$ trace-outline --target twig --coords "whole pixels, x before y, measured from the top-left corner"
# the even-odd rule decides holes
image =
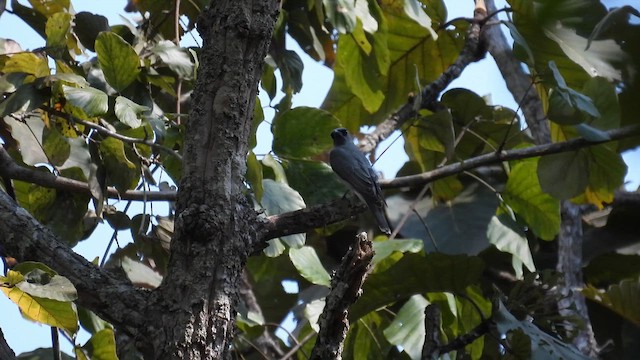
[[[147,139],[141,139],[122,135],[112,131],[102,126],[76,117],[70,114],[62,112],[48,106],[42,105],[41,109],[49,113],[65,119],[71,123],[79,123],[94,130],[103,135],[117,139],[130,144],[142,144],[174,156],[180,160],[182,160],[182,156],[175,151],[164,146],[156,143]]]

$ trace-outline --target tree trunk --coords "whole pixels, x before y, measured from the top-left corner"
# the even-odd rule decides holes
[[[188,120],[184,147],[183,174],[178,193],[175,234],[172,241],[169,271],[161,286],[154,294],[148,317],[153,323],[144,342],[151,343],[152,347],[143,346],[146,357],[162,359],[215,359],[230,358],[230,346],[233,338],[239,282],[246,259],[256,241],[257,216],[244,194],[245,162],[258,83],[279,7],[279,2],[272,0],[250,1],[215,0],[203,11],[198,26],[203,42],[197,81],[193,94],[193,107]]]

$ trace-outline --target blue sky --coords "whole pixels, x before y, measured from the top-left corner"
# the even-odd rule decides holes
[[[33,323],[22,318],[16,306],[4,296],[0,296],[0,327],[3,331],[8,343],[17,354],[40,347],[49,347],[51,343],[49,327]],[[479,63],[474,63],[467,68],[460,79],[455,80],[451,87],[462,87],[470,89],[482,96],[490,95],[493,103],[502,105],[513,109],[517,107],[492,59],[488,57]],[[302,52],[292,40],[287,43],[290,49],[298,51],[304,61],[303,86],[302,92],[294,97],[294,106],[319,106],[326,94],[333,79],[333,73],[320,64],[316,63]],[[19,42],[24,49],[33,49],[44,45],[43,39],[16,17],[5,12],[0,18],[0,38],[10,38]],[[89,11],[107,16],[111,25],[122,23],[121,15],[129,19],[131,14],[127,14],[122,10],[126,4],[125,0],[100,1],[96,0],[71,0],[76,12]],[[106,245],[113,232],[107,225],[101,225],[90,240],[81,242],[74,250],[91,260],[97,256],[102,257]],[[375,166],[386,177],[393,177],[407,159],[404,153],[402,141],[397,141],[379,160]],[[640,172],[637,167],[640,162],[640,150],[625,155],[626,163],[635,165],[630,167],[628,179],[632,183],[627,189],[636,189],[640,181]],[[270,125],[266,122],[259,127],[257,154],[265,154],[270,150],[272,138],[270,132]],[[473,1],[464,1],[455,0],[455,5],[448,9],[451,18],[472,15]],[[63,350],[68,353],[72,353],[72,346],[65,340],[61,338]],[[130,237],[126,232],[119,236],[121,245],[125,245]],[[87,333],[81,333],[76,343],[83,344],[88,338]],[[155,207],[156,214],[165,214],[166,206]],[[265,107],[265,115],[268,120],[273,116],[272,110]],[[395,135],[381,144],[382,148],[388,147]],[[263,106],[268,104],[268,98],[263,95],[261,99]],[[498,8],[503,6],[505,0],[497,0]],[[626,3],[617,0],[616,5]],[[123,203],[115,205],[122,207]]]

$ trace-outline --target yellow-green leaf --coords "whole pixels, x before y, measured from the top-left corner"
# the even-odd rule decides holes
[[[103,71],[106,80],[116,91],[122,91],[135,80],[140,71],[140,60],[133,47],[118,35],[112,32],[102,32],[96,37],[95,47],[99,63]]]

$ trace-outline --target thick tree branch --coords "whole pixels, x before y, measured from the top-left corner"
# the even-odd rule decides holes
[[[144,325],[146,320],[143,315],[147,297],[145,292],[135,289],[130,282],[123,281],[106,272],[76,253],[61,241],[57,237],[51,230],[41,224],[24,209],[20,207],[5,193],[0,191],[0,247],[4,248],[6,254],[15,258],[19,261],[35,261],[42,262],[70,280],[76,288],[78,293],[78,303],[94,312],[120,329],[135,337]]]
[[[310,359],[315,360],[340,359],[345,339],[349,328],[348,309],[360,296],[362,292],[361,288],[370,267],[370,263],[374,255],[372,243],[367,237],[366,233],[362,233],[357,236],[356,242],[343,258],[340,266],[332,277],[331,286],[331,291],[326,298],[326,303],[322,314],[319,320],[320,331]]]
[[[9,347],[3,333],[1,328],[0,330],[0,359],[7,360],[15,360],[16,358],[15,354],[11,348]]]
[[[49,172],[39,171],[33,168],[29,168],[18,165],[11,157],[3,147],[0,147],[0,176],[10,179],[23,181],[49,188],[87,194],[91,194],[88,183],[60,176],[57,176]],[[123,193],[119,193],[114,187],[107,187],[107,197],[125,200],[150,201],[174,201],[176,197],[176,191],[156,191],[152,192],[144,191],[129,190]]]
[[[609,140],[597,141],[591,141],[584,138],[577,138],[562,142],[534,146],[527,148],[504,151],[500,153],[490,153],[479,156],[456,163],[444,166],[424,173],[380,181],[381,187],[386,188],[394,188],[415,186],[420,185],[452,175],[471,170],[482,166],[489,165],[501,162],[554,154],[572,151],[587,147],[612,141],[631,137],[640,136],[640,126],[635,125],[625,127],[608,131],[606,132],[609,137]]]
[[[412,187],[422,185],[449,176],[472,170],[480,167],[507,161],[529,158],[571,151],[607,142],[636,136],[640,136],[640,126],[634,125],[606,132],[610,139],[605,141],[592,141],[582,138],[577,138],[563,142],[534,146],[528,148],[512,150],[486,154],[460,162],[448,165],[423,173],[386,180],[380,180],[381,187],[386,188]],[[355,199],[338,199],[326,204],[318,205],[300,210],[267,217],[262,223],[260,235],[262,245],[268,240],[282,236],[305,232],[311,229],[320,227],[347,219],[360,213],[367,209],[362,203]]]
[[[536,144],[544,144],[551,141],[549,125],[546,119],[540,100],[535,90],[531,76],[525,73],[522,67],[522,63],[516,58],[502,30],[499,26],[489,26],[484,33],[484,37],[488,47],[488,51],[494,59],[506,83],[507,87],[522,110],[526,122],[533,137]],[[487,10],[492,13],[496,12],[496,8],[493,0],[486,0]]]

